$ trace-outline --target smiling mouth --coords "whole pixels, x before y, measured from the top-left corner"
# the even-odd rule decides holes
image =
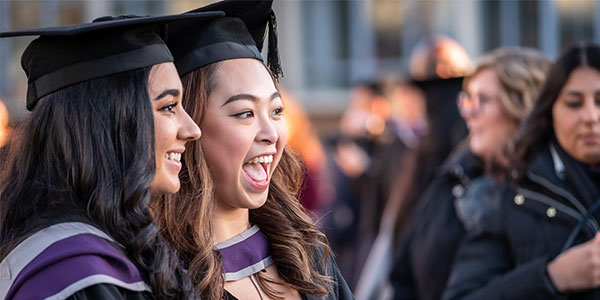
[[[259,189],[263,189],[267,187],[269,183],[269,167],[273,160],[273,155],[266,155],[262,156],[259,156],[249,160],[242,167],[245,174],[250,180],[252,185]]]
[[[165,159],[174,161],[179,162],[181,161],[181,153],[169,152],[165,154]]]

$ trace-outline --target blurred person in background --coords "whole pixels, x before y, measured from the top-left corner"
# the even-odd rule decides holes
[[[600,268],[598,263],[600,256],[600,236],[598,232],[600,219],[600,91],[600,45],[582,45],[570,49],[557,60],[548,73],[544,87],[536,104],[518,132],[511,155],[511,164],[507,170],[513,185],[501,186],[491,199],[491,208],[480,219],[477,228],[471,231],[458,250],[443,299],[600,299]]]
[[[300,191],[299,199],[304,207],[315,214],[317,218],[321,215],[324,208],[331,203],[331,183],[328,181],[326,171],[326,158],[324,149],[308,116],[301,104],[288,92],[282,88],[278,88],[285,104],[285,119],[288,130],[288,135],[287,146],[298,155],[305,166],[303,186]]]
[[[388,90],[390,106],[390,117],[386,124],[386,137],[378,146],[374,152],[367,174],[367,183],[366,190],[363,196],[362,224],[368,225],[367,229],[361,227],[361,233],[374,240],[368,251],[368,255],[360,273],[355,292],[358,299],[369,299],[374,292],[381,296],[387,292],[380,290],[382,282],[386,281],[393,255],[393,247],[396,235],[396,219],[406,192],[414,180],[413,176],[416,172],[418,149],[427,128],[424,93],[418,88],[407,82],[393,82]]]
[[[468,54],[458,42],[446,36],[440,35],[431,35],[422,39],[416,44],[411,53],[409,64],[412,83],[423,91],[425,98],[425,108],[427,115],[427,132],[419,145],[417,163],[418,167],[413,175],[414,179],[410,189],[402,192],[399,196],[404,198],[397,216],[396,233],[400,234],[417,201],[433,178],[435,173],[449,154],[467,135],[466,126],[456,107],[456,98],[461,89],[463,77],[471,73],[472,67]]]
[[[500,48],[489,53],[480,60],[473,74],[463,80],[463,91],[459,94],[458,103],[459,110],[469,129],[468,140],[457,147],[440,169],[418,202],[404,233],[399,251],[390,277],[394,290],[394,299],[440,299],[448,278],[456,250],[466,232],[476,226],[486,206],[484,200],[491,187],[491,177],[484,176],[486,167],[491,168],[496,163],[506,164],[507,160],[502,151],[511,139],[521,121],[532,107],[544,82],[546,72],[551,62],[542,54],[535,50],[519,48]]]
[[[3,102],[4,101],[0,100],[0,148],[1,148],[7,143],[10,136],[11,130],[9,126],[9,114],[7,108]]]
[[[360,236],[360,228],[364,222],[361,218],[364,207],[363,199],[366,188],[366,173],[370,165],[372,156],[385,130],[386,120],[390,117],[389,104],[384,95],[382,84],[374,81],[364,81],[355,84],[350,91],[350,101],[340,120],[339,133],[328,142],[332,159],[329,169],[335,192],[331,205],[325,209],[332,212],[324,216],[324,230],[332,247],[343,275],[352,287],[355,283],[362,265],[359,258],[366,256],[365,249],[371,242],[368,236]]]

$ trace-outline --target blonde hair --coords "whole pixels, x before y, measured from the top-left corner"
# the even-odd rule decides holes
[[[463,90],[467,87],[472,79],[480,72],[485,69],[491,68],[495,71],[498,77],[500,85],[500,93],[499,97],[501,106],[506,115],[517,124],[521,122],[532,108],[539,95],[540,90],[545,80],[547,71],[551,64],[551,60],[537,50],[526,48],[512,47],[514,48],[500,48],[493,51],[483,57],[479,62],[474,72],[463,81]]]

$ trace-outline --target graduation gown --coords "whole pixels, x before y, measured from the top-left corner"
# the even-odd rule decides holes
[[[40,230],[16,246],[4,259],[0,264],[0,299],[7,299],[153,299],[150,288],[144,281],[142,275],[134,264],[119,250],[116,242],[102,231],[90,225],[77,222],[68,222],[53,225]]]

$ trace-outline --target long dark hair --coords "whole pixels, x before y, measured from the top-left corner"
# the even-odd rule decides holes
[[[179,266],[177,258],[160,236],[148,207],[150,200],[150,188],[155,172],[154,125],[153,114],[147,87],[151,66],[79,83],[53,93],[41,99],[29,117],[20,127],[12,138],[8,156],[0,176],[0,258],[4,258],[17,244],[43,227],[63,221],[78,221],[91,224],[101,229],[125,247],[125,253],[139,269],[158,299],[187,298],[192,288],[189,279]]]
[[[304,210],[296,196],[302,184],[303,166],[293,153],[285,147],[282,157],[273,174],[266,202],[262,207],[249,211],[250,222],[259,226],[270,242],[271,254],[284,284],[300,292],[324,298],[332,289],[331,259],[332,255],[325,235],[319,231]],[[182,171],[182,185],[179,193],[164,196],[168,199],[153,204],[154,212],[166,239],[182,254],[189,266],[188,272],[198,292],[204,297],[211,299],[220,299],[224,297],[224,282],[223,269],[219,252],[214,250],[211,220],[211,216],[214,205],[214,181],[205,160],[200,141],[187,144]],[[184,76],[181,80],[186,91],[184,104],[185,108],[197,123],[201,123],[209,96],[216,84],[216,72],[220,64],[214,63],[198,69]],[[259,272],[257,276],[259,284],[270,297],[281,298],[268,283],[274,283]]]
[[[572,47],[561,56],[551,67],[546,77],[546,81],[539,98],[528,117],[524,120],[515,138],[512,160],[513,173],[511,175],[516,182],[520,181],[536,153],[547,146],[554,134],[552,111],[553,106],[563,88],[569,79],[573,71],[580,67],[589,67],[600,71],[600,46],[591,44]]]

